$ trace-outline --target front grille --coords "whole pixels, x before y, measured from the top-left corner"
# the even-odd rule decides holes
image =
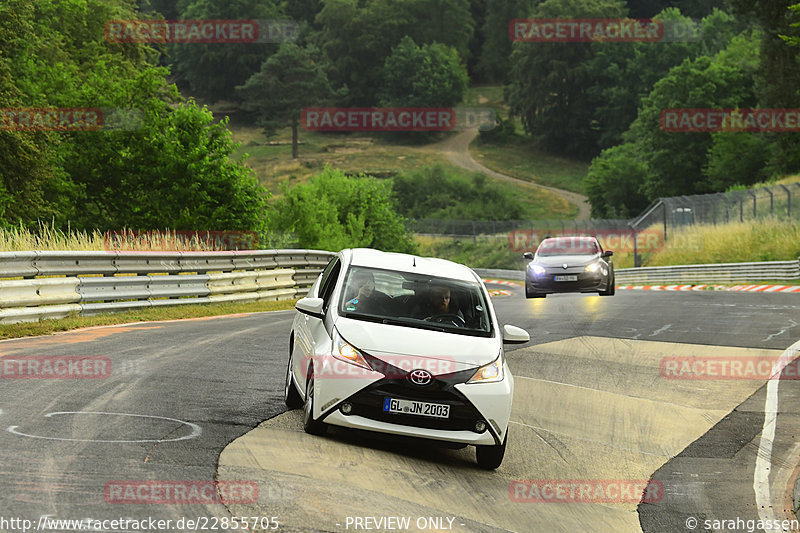
[[[478,411],[465,396],[455,389],[455,384],[464,383],[474,374],[475,369],[458,372],[442,377],[435,377],[430,384],[423,386],[416,385],[396,374],[397,378],[380,380],[363,389],[346,400],[353,405],[352,413],[376,421],[423,428],[449,430],[473,430],[476,421],[483,419]],[[383,406],[386,398],[427,402],[450,405],[449,415],[447,419],[383,412]]]

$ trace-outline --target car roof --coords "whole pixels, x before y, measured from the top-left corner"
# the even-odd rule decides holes
[[[542,241],[542,243],[549,242],[560,241],[564,241],[569,240],[574,242],[575,238],[581,241],[593,242],[597,242],[596,237],[579,235],[573,236],[566,236],[550,237]]]
[[[477,281],[478,277],[472,270],[464,265],[447,260],[393,252],[384,252],[379,250],[366,248],[342,249],[343,258],[352,265],[405,272],[409,272],[464,281]]]

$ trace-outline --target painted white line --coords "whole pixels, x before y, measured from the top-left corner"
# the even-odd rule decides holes
[[[773,520],[777,518],[773,512],[770,493],[769,478],[771,470],[771,456],[775,433],[778,408],[778,386],[780,382],[780,371],[800,353],[800,341],[798,341],[785,350],[773,367],[773,374],[767,384],[766,397],[764,411],[764,421],[755,466],[753,486],[755,495],[756,505],[761,520]],[[779,504],[777,510],[783,507]]]
[[[664,332],[672,326],[671,324],[668,324],[651,333],[649,336],[652,337]]]
[[[18,426],[10,426],[6,429],[11,433],[20,436],[49,440],[81,442],[108,443],[133,443],[156,442],[174,442],[196,438],[202,433],[202,428],[196,424],[172,418],[152,415],[145,415],[124,413],[102,412],[70,411],[63,412],[52,412],[43,416],[50,417],[58,415],[81,414],[108,415],[160,419],[174,422],[191,427],[192,433],[186,436],[170,439],[149,439],[127,440],[115,440],[79,439],[41,436],[28,434],[18,431]]]

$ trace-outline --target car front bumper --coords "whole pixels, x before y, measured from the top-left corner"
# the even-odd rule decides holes
[[[526,286],[529,292],[544,293],[581,292],[595,292],[606,289],[608,276],[600,273],[584,272],[569,272],[565,273],[562,271],[548,270],[544,275],[537,276],[529,271],[526,276]],[[577,276],[577,281],[555,281],[556,275],[573,275]]]
[[[503,441],[509,422],[513,397],[513,377],[504,362],[505,379],[496,383],[465,383],[477,369],[457,372],[444,376],[436,376],[431,386],[419,387],[403,379],[390,379],[377,372],[375,378],[354,380],[334,379],[315,379],[315,403],[321,420],[329,424],[351,428],[472,445],[496,445]],[[388,398],[450,405],[449,416],[445,419],[424,416],[383,412],[383,403]],[[487,428],[481,432],[473,430],[477,421],[483,421]],[[345,415],[341,409],[343,403],[350,403],[352,411]]]

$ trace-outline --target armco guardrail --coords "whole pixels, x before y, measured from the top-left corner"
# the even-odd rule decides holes
[[[768,280],[784,281],[800,279],[800,260],[782,261],[696,265],[665,266],[619,269],[615,272],[617,284],[691,283],[713,283],[742,282]]]
[[[33,251],[0,253],[0,324],[63,317],[76,313],[85,315],[157,306],[223,302],[292,299],[304,296],[323,268],[334,254],[326,251],[296,249],[219,252],[169,252]]]
[[[800,259],[789,261],[707,264],[615,269],[615,277],[617,285],[640,284],[672,284],[746,282],[767,280],[784,281],[800,279]],[[517,280],[525,280],[524,270],[474,269],[481,276],[487,278],[499,278]]]

